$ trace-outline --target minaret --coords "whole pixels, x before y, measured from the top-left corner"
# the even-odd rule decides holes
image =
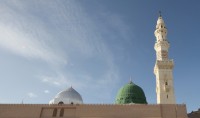
[[[167,36],[167,29],[160,13],[159,17],[157,21],[156,29],[154,33],[156,38],[156,42],[154,48],[156,52],[156,61],[154,69],[154,73],[156,77],[156,84],[157,102],[159,104],[175,104],[174,86],[173,83],[173,70],[174,64],[173,60],[169,59],[168,56],[168,50],[170,46],[166,36]]]

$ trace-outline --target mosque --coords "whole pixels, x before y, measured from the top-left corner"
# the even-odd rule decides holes
[[[154,32],[156,39],[155,43],[154,48],[156,52],[156,62],[154,68],[154,73],[156,77],[156,84],[157,104],[148,104],[146,98],[145,94],[141,87],[140,87],[131,81],[119,89],[115,100],[115,104],[85,104],[81,96],[75,89],[71,87],[58,93],[48,104],[0,104],[0,118],[187,118],[186,104],[176,104],[175,99],[173,79],[173,70],[174,64],[173,60],[168,58],[168,50],[170,45],[167,39],[167,29],[165,25],[164,21],[161,15],[158,18],[155,32]]]

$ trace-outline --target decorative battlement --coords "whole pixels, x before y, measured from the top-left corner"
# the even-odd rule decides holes
[[[36,106],[34,107],[39,107],[37,106],[42,107],[40,106],[45,107],[71,107],[86,106],[159,106],[163,104],[72,104],[74,105],[68,104],[61,104],[63,105],[54,104],[48,105],[50,104],[0,104],[0,106],[17,107],[15,106],[19,107],[23,106],[24,107],[28,107],[26,106],[31,107],[29,106],[33,107]],[[170,105],[174,105],[178,107],[179,106],[187,106],[184,104],[172,104]]]

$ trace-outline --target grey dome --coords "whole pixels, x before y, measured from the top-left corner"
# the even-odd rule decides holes
[[[71,87],[67,89],[58,93],[53,100],[50,101],[49,104],[57,104],[61,103],[66,104],[82,104],[83,102],[81,95],[75,90]]]

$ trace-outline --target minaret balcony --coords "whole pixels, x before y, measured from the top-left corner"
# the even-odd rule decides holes
[[[168,60],[156,60],[155,67],[153,68],[157,70],[158,69],[173,69],[174,65],[174,64],[173,60],[172,60],[166,59]]]

